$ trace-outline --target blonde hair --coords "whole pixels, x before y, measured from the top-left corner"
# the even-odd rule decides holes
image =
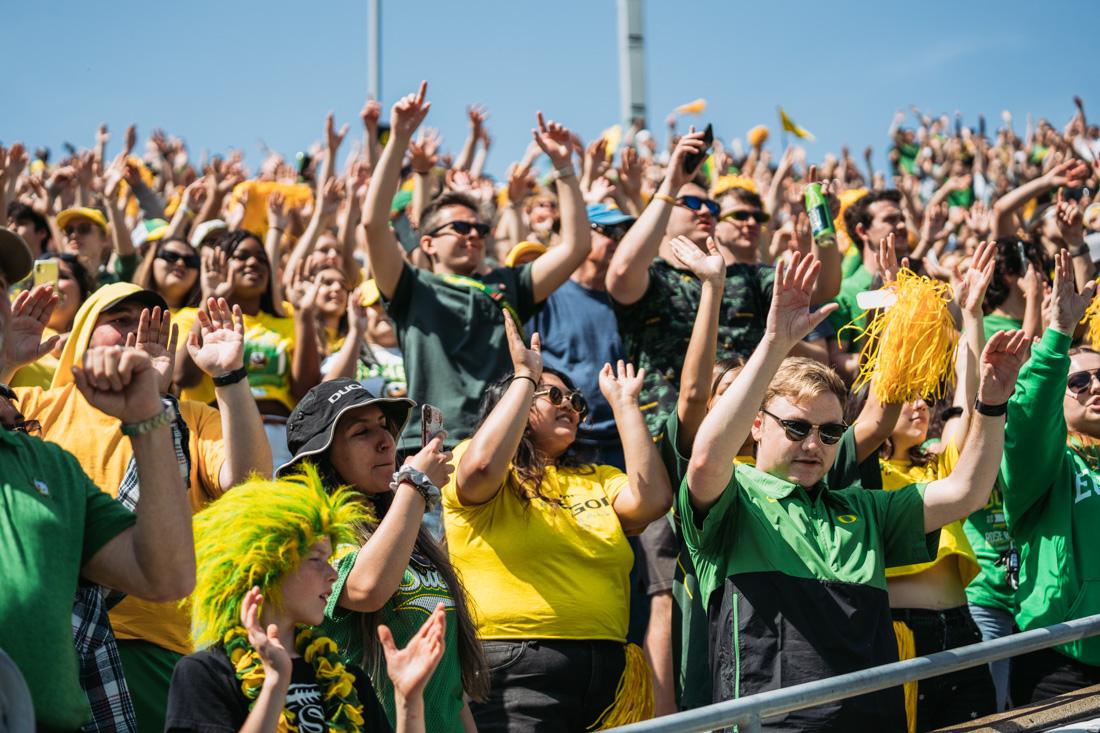
[[[821,393],[831,393],[838,398],[842,411],[846,403],[848,394],[844,382],[833,369],[815,360],[803,357],[788,357],[781,364],[768,387],[761,407],[766,407],[777,397],[786,398],[793,402],[809,399]]]

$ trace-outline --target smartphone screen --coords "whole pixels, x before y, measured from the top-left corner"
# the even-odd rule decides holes
[[[59,277],[59,266],[56,260],[50,259],[46,260],[35,261],[33,268],[33,285],[36,287],[40,285],[48,284],[56,287]]]
[[[422,407],[421,426],[422,442],[422,447],[428,443],[434,436],[442,430],[443,426],[443,415],[440,409],[430,404],[424,404]]]
[[[709,122],[704,131],[703,140],[705,149],[695,154],[691,154],[684,158],[683,168],[685,172],[689,173],[694,172],[697,167],[702,163],[709,153],[710,148],[713,142],[713,133],[712,126]]]

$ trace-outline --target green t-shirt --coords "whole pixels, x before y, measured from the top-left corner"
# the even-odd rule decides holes
[[[133,514],[91,482],[74,457],[58,446],[24,434],[0,429],[0,634],[0,647],[9,654],[22,672],[31,691],[39,727],[74,730],[91,718],[87,698],[80,685],[70,620],[81,567],[109,541],[136,522]]]
[[[844,254],[841,264],[841,271],[842,279],[846,279],[852,276],[863,264],[862,252],[854,243]]]
[[[1012,613],[1016,611],[1015,594],[1006,578],[1004,565],[997,564],[1004,552],[1008,550],[1012,542],[1004,514],[1002,485],[999,479],[991,493],[990,498],[986,506],[970,515],[963,523],[965,533],[975,553],[981,571],[965,589],[969,602],[981,606],[1001,609]]]
[[[1023,325],[1022,321],[1000,314],[992,313],[984,317],[983,322],[984,335],[987,341],[996,333],[1001,331],[1022,329]]]
[[[658,257],[649,268],[649,284],[641,299],[630,305],[614,304],[624,349],[630,362],[646,371],[639,402],[650,433],[656,435],[660,433],[669,414],[675,412],[681,371],[701,298],[702,284],[692,272],[676,268]],[[737,356],[748,358],[764,336],[767,316],[769,311],[775,270],[773,266],[739,263],[727,266],[719,318],[716,359],[720,360]]]
[[[380,610],[378,623],[388,626],[398,648],[404,648],[439,604],[443,602],[446,613],[445,649],[443,657],[424,690],[426,730],[456,733],[462,733],[461,712],[464,706],[458,639],[458,627],[454,598],[438,570],[424,555],[414,550],[397,591]],[[326,609],[326,618],[322,626],[323,632],[334,640],[345,662],[362,666],[369,676],[392,726],[396,727],[396,713],[393,687],[385,668],[385,661],[380,650],[377,665],[364,658],[363,633],[374,633],[363,628],[364,615],[338,607],[338,600],[357,559],[359,548],[345,546],[336,550],[338,578],[334,585]]]
[[[855,341],[865,326],[864,310],[858,305],[857,296],[862,292],[870,290],[874,282],[874,275],[865,268],[861,262],[851,275],[842,280],[840,290],[834,301],[839,305],[838,309],[828,316],[829,322],[838,333],[838,339],[849,344],[849,351],[853,352],[858,351],[862,344]],[[851,324],[855,329],[841,330]]]
[[[513,370],[503,324],[506,303],[516,311],[520,323],[525,323],[536,310],[530,266],[497,268],[479,279],[489,293],[450,277],[433,274],[406,264],[391,299],[386,302],[386,309],[395,322],[404,362],[409,397],[421,404],[433,404],[443,412],[447,432],[446,447],[450,448],[473,434],[481,399],[487,384]],[[399,450],[420,448],[420,423],[413,419],[399,441]]]

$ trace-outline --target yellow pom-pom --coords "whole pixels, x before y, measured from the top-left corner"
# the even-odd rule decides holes
[[[1086,340],[1094,350],[1100,348],[1100,315],[1100,294],[1091,301],[1082,318],[1081,323],[1087,323]]]
[[[769,131],[767,127],[763,125],[757,125],[748,131],[747,138],[750,144],[754,147],[758,147],[762,146],[769,136]]]
[[[883,403],[904,403],[919,397],[930,399],[942,397],[954,379],[955,352],[959,335],[948,307],[951,297],[950,287],[946,283],[902,269],[894,283],[889,286],[896,298],[894,305],[879,311],[859,338],[865,340],[861,353],[861,368],[854,389],[870,381],[876,398]]]

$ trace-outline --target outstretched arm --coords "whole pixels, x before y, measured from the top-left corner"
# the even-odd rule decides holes
[[[688,172],[683,170],[683,160],[690,154],[704,151],[703,132],[694,132],[680,138],[670,158],[666,176],[651,201],[625,235],[616,250],[607,272],[606,283],[608,292],[615,301],[623,305],[632,305],[642,298],[649,285],[649,266],[656,256],[670,217],[679,189],[693,178],[697,170]]]
[[[986,505],[1000,466],[1004,443],[1005,415],[975,414],[971,420],[966,440],[955,468],[947,477],[927,484],[924,495],[924,527],[926,534],[963,518]],[[995,406],[1007,403],[1013,392],[1018,372],[1028,357],[1030,343],[1024,331],[1004,331],[993,335],[982,354],[978,400],[987,405]]]
[[[695,441],[687,475],[692,504],[700,510],[709,509],[720,497],[730,480],[737,451],[747,438],[770,381],[793,346],[838,307],[833,303],[811,313],[810,300],[821,264],[811,255],[804,258],[797,252],[792,255],[789,266],[781,260],[776,270],[771,307],[763,340],[755,350],[733,386],[722,395],[703,421]]]
[[[422,82],[417,94],[404,97],[395,104],[391,113],[391,135],[368,187],[364,225],[371,272],[384,298],[392,298],[405,265],[404,251],[390,228],[389,217],[391,203],[398,187],[402,160],[413,134],[430,109],[430,102],[425,101],[427,82]]]
[[[1010,191],[995,202],[993,206],[993,220],[991,237],[994,239],[1012,234],[1013,228],[1013,216],[1016,210],[1025,205],[1031,198],[1044,193],[1057,186],[1077,185],[1088,176],[1088,168],[1082,161],[1070,160],[1053,167],[1049,172]]]
[[[591,249],[591,230],[588,223],[585,205],[572,162],[572,135],[568,129],[553,121],[546,123],[540,111],[537,116],[538,129],[533,131],[534,140],[550,159],[556,171],[558,196],[561,218],[561,243],[551,248],[533,263],[531,272],[535,303],[541,303],[555,290],[563,284],[588,255]]]

